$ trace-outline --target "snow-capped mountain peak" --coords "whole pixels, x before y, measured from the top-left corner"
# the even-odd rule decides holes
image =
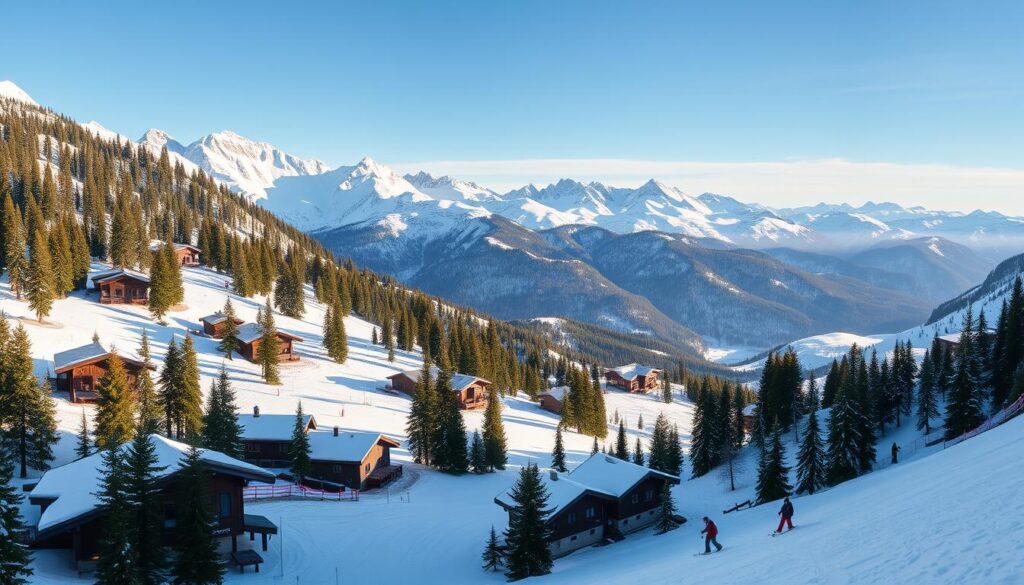
[[[423,170],[415,174],[406,174],[404,178],[422,192],[436,199],[443,200],[461,201],[463,200],[476,202],[488,200],[497,200],[501,197],[495,192],[472,182],[456,179],[446,175],[437,177]]]
[[[159,152],[165,145],[169,152],[180,154],[185,153],[186,147],[176,140],[167,132],[155,128],[151,128],[140,138],[139,144],[149,147],[152,151]]]
[[[22,102],[35,106],[39,105],[36,101],[32,99],[30,95],[12,81],[4,80],[0,82],[0,98],[5,98]]]

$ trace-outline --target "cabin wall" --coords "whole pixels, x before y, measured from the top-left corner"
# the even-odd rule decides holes
[[[539,401],[540,406],[546,410],[558,414],[562,413],[562,402],[550,396],[542,395]]]
[[[614,511],[614,520],[619,529],[623,533],[631,532],[653,524],[657,519],[657,512],[660,505],[660,496],[665,480],[657,477],[649,477],[639,483],[624,494],[620,499]]]
[[[290,467],[291,461],[289,452],[291,440],[243,440],[244,450],[243,459],[261,467],[278,468]]]

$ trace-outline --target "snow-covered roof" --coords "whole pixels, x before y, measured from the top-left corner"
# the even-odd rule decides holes
[[[742,416],[754,416],[756,411],[757,405],[756,403],[752,403],[745,406],[742,410]]]
[[[92,284],[100,283],[118,278],[122,276],[126,276],[148,284],[150,283],[150,278],[145,274],[133,270],[120,268],[122,269],[116,269],[99,271],[89,274],[88,279]]]
[[[557,472],[553,470],[540,470],[541,480],[549,495],[548,507],[554,511],[559,510],[569,505],[588,492],[605,498],[614,499],[615,495],[573,480],[566,474]],[[516,506],[511,494],[513,487],[495,497],[495,502],[507,509]]]
[[[238,415],[238,423],[244,427],[241,434],[242,440],[291,440],[295,419],[295,414],[262,414],[258,416],[251,414],[244,414]],[[306,414],[303,419],[305,427],[309,428],[311,419],[316,429],[316,422],[312,415]]]
[[[541,396],[549,396],[560,402],[564,401],[564,396],[569,390],[569,386],[558,386],[541,393]]]
[[[62,370],[72,366],[106,356],[111,353],[98,342],[91,342],[89,344],[56,353],[54,356],[54,364],[55,370]]]
[[[245,323],[238,328],[237,339],[243,343],[251,343],[263,336],[262,330],[257,323]],[[300,337],[278,330],[277,331],[278,336],[288,338],[297,341],[304,341]]]
[[[101,477],[103,473],[102,452],[50,470],[45,473],[30,493],[30,498],[52,500],[40,517],[37,528],[40,532],[53,528],[96,510],[100,505],[97,496],[101,489]],[[276,476],[262,468],[228,456],[220,452],[202,449],[200,453],[201,460],[220,471],[228,473],[233,472],[247,478],[273,483]],[[168,477],[180,470],[182,460],[190,446],[153,433],[149,438],[154,447],[157,460],[156,466],[164,468],[156,474],[158,478]],[[119,447],[120,453],[125,454],[129,445]]]
[[[342,431],[335,437],[333,430],[319,430],[308,433],[311,451],[311,459],[323,461],[348,462],[360,462],[378,442],[383,440],[396,447],[400,445],[397,441],[379,433],[346,431]]]
[[[218,311],[214,313],[203,317],[199,321],[213,325],[215,325],[220,323],[226,321],[227,317],[225,315],[222,311]],[[241,320],[236,317],[236,322],[241,323]]]
[[[939,335],[939,339],[948,342],[955,343],[959,343],[962,332],[955,332],[957,333],[952,333],[940,336]]]
[[[626,380],[632,380],[641,376],[646,376],[655,372],[660,373],[662,370],[656,368],[635,363],[624,365],[608,371],[613,371]]]
[[[451,381],[452,390],[457,392],[462,390],[474,383],[479,382],[486,384],[491,384],[490,381],[480,377],[459,373],[453,373]],[[392,375],[388,377],[389,379],[398,376],[403,375],[414,382],[418,382],[421,373],[421,369],[414,369],[401,372]],[[432,366],[430,370],[432,379],[436,379],[441,370],[436,366]]]
[[[570,479],[620,497],[627,491],[650,474],[654,474],[676,483],[680,482],[678,477],[608,455],[600,453],[595,453],[570,473]]]
[[[186,248],[199,252],[203,251],[199,248],[190,244],[173,243],[174,250],[180,250]],[[150,244],[149,249],[151,251],[156,251],[160,249],[163,245],[163,243],[159,241],[155,241]]]

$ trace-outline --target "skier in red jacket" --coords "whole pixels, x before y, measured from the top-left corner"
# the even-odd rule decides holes
[[[793,526],[791,519],[794,513],[794,508],[788,496],[784,500],[784,504],[778,513],[781,517],[779,525],[775,533],[781,533],[784,525],[788,525],[788,529],[792,530]]]
[[[715,546],[717,551],[721,551],[723,547],[718,543],[716,538],[718,533],[718,529],[714,522],[705,516],[703,519],[706,527],[701,532],[701,534],[705,534],[705,554],[710,554],[711,550],[710,549],[711,543]]]

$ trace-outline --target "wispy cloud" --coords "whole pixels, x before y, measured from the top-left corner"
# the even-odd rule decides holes
[[[567,177],[585,181],[599,181],[620,186],[636,186],[653,177],[692,193],[713,192],[777,207],[811,204],[823,201],[859,203],[883,200],[938,209],[969,211],[976,209],[993,210],[1015,215],[1024,215],[1024,169],[926,164],[904,164],[880,162],[856,162],[843,159],[817,159],[765,162],[658,161],[618,159],[529,159],[525,160],[448,160],[394,164],[402,172],[428,171],[474,181],[499,191],[509,190],[528,183],[545,184]]]

